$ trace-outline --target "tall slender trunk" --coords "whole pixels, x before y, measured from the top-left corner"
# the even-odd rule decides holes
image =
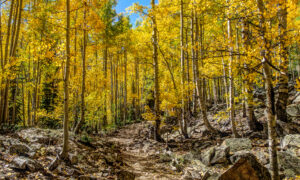
[[[138,58],[135,58],[135,92],[134,92],[136,96],[135,99],[135,120],[137,121],[140,117],[140,109],[139,94],[139,62]]]
[[[188,48],[189,50],[188,37],[189,30],[188,26],[189,28],[188,24],[189,26],[189,21],[187,21],[186,31],[185,36],[186,34],[185,41],[185,47],[186,51],[185,49],[186,59],[186,82],[188,86],[190,83],[190,60],[189,53]],[[191,112],[191,108],[190,104],[191,104],[190,92],[189,89],[186,95],[187,101],[186,109],[187,107],[187,113],[190,114]]]
[[[9,53],[9,47],[10,41],[11,25],[15,0],[11,0],[10,11],[9,15],[7,28],[6,39],[4,55],[4,62],[2,68],[2,73],[4,73],[8,70],[5,67],[6,63],[7,64]],[[7,120],[6,121],[7,115],[6,117],[8,110],[8,93],[9,83],[9,79],[4,79],[6,80],[2,80],[2,83],[5,83],[4,88],[4,90],[2,90],[3,94],[2,93],[3,97],[1,99],[1,116],[2,122],[6,122]]]
[[[104,55],[104,69],[103,67],[104,71],[104,77],[105,81],[104,86],[104,100],[103,105],[104,103],[103,109],[104,113],[103,120],[103,125],[105,128],[108,124],[107,119],[107,106],[106,108],[107,102],[107,95],[106,91],[107,87],[107,79],[108,73],[107,69],[108,55],[108,48],[107,41],[108,41],[106,38],[105,42]]]
[[[154,73],[154,83],[155,85],[154,90],[155,108],[154,106],[155,114],[155,128],[154,130],[155,140],[159,141],[163,141],[160,134],[160,126],[161,122],[160,117],[160,102],[159,95],[160,97],[159,79],[159,73],[158,54],[158,47],[157,28],[155,12],[155,0],[151,0],[152,16],[151,15],[153,32],[152,37],[153,53]]]
[[[195,55],[196,57],[195,48],[195,39],[194,35],[195,19],[194,6],[192,11],[191,26],[191,47],[192,63],[193,79],[193,83],[196,84],[196,80],[195,65]],[[193,90],[193,96],[192,103],[193,101],[193,106],[192,110],[194,116],[197,110],[197,99],[196,86]]]
[[[127,102],[127,51],[125,48],[124,55],[124,110],[123,112],[124,124],[125,126],[127,119],[127,109],[128,111]]]
[[[246,79],[244,83],[245,87],[246,99],[246,104],[248,123],[249,128],[253,131],[262,130],[262,128],[258,126],[262,126],[257,120],[254,113],[254,108],[253,89],[253,83],[250,79],[249,76],[253,76],[254,75],[249,73],[251,72],[247,72],[247,74],[248,78],[244,78]],[[242,29],[242,41],[243,41],[242,45],[246,54],[248,53],[250,42],[249,43],[250,39],[249,25],[247,21],[243,20]],[[248,59],[246,58],[244,61],[244,66],[247,66],[247,63],[246,65]]]
[[[217,106],[218,102],[218,92],[217,83],[217,79],[212,79],[213,87],[213,93],[214,101],[214,105]]]
[[[73,121],[74,121],[72,126],[72,130],[75,130],[76,126],[78,122],[78,104],[78,90],[79,89],[75,88],[73,94]],[[74,78],[77,74],[77,40],[78,30],[76,26],[75,25],[74,40],[74,57],[73,76]],[[78,13],[78,11],[76,11],[74,19],[74,24],[76,24]]]
[[[31,115],[31,107],[30,109],[31,103],[31,91],[29,86],[27,89],[27,120],[28,126],[32,126]],[[29,54],[28,72],[28,75],[27,82],[29,82],[31,78],[31,72],[30,74],[31,68],[31,59]],[[30,47],[29,45],[29,49],[30,51]]]
[[[184,35],[183,28],[184,24],[183,13],[183,0],[180,0],[180,25],[181,23],[180,32],[181,51],[181,84],[182,88],[181,99],[181,118],[180,124],[182,133],[185,138],[188,138],[187,127],[186,116],[185,118],[186,111],[185,113],[186,106],[186,102],[185,97],[186,99],[185,86],[186,86],[185,79],[185,75],[184,50]]]
[[[234,136],[235,137],[239,137],[239,136],[236,129],[235,111],[234,93],[234,85],[233,68],[233,48],[231,44],[232,44],[232,39],[231,35],[232,33],[231,26],[231,22],[230,17],[228,17],[227,25],[228,27],[227,31],[228,33],[229,52],[230,53],[229,68],[229,95],[230,113],[230,117],[232,128],[232,132]],[[229,3],[229,0],[227,0],[227,3]],[[228,15],[229,16],[229,12]]]
[[[0,4],[0,54],[1,62],[0,60],[1,65],[1,69],[5,68],[4,67],[4,62],[3,49],[2,34],[2,4]],[[2,94],[2,88],[0,88],[1,92]],[[1,81],[0,83],[2,83]],[[2,81],[2,78],[1,79]]]
[[[84,21],[83,38],[82,55],[82,77],[81,94],[81,104],[80,108],[81,112],[80,120],[77,125],[74,132],[76,133],[74,134],[78,134],[79,131],[81,127],[82,123],[84,123],[85,119],[85,98],[86,74],[86,57],[87,39],[87,33],[86,16],[86,11],[87,5],[85,1],[84,6]]]
[[[228,88],[227,77],[226,68],[223,56],[223,54],[221,54],[222,58],[221,56],[222,62],[223,75],[224,87],[224,94],[225,92],[224,96],[226,104],[227,110],[229,107],[228,92]]]
[[[115,108],[114,112],[115,118],[115,124],[118,125],[119,125],[118,116],[118,105],[117,107],[118,103],[118,68],[119,56],[117,53],[117,57],[115,67],[115,72],[114,70],[115,74],[115,95],[114,100],[115,98],[115,105],[114,103]]]
[[[111,80],[110,84],[111,82],[110,97],[110,103],[111,119],[115,118],[114,117],[115,112],[114,111],[114,80],[113,76],[114,78],[114,73],[113,68],[114,70],[113,63],[113,55],[110,59],[110,82]]]
[[[38,84],[40,64],[40,60],[38,58],[38,61],[34,67],[34,73],[35,77],[34,88],[32,100],[32,108],[33,112],[31,120],[32,120],[31,124],[34,125],[36,124],[37,108],[38,108],[37,104],[38,100],[37,102],[38,96],[38,86],[39,82]]]
[[[263,0],[257,0],[257,4],[259,12],[260,32],[259,31],[261,38],[262,43],[261,44],[262,48],[261,52],[263,68],[264,72],[266,95],[266,114],[268,122],[268,133],[269,147],[270,165],[270,169],[272,177],[272,180],[279,180],[279,173],[276,144],[276,133],[275,129],[276,125],[275,112],[275,100],[273,87],[272,82],[272,74],[269,65],[267,61],[269,61],[271,56],[270,45],[270,44],[266,38],[266,24],[264,15],[265,9],[264,3]]]
[[[196,94],[197,92],[199,106],[201,110],[201,113],[204,124],[208,131],[210,131],[213,133],[217,133],[218,131],[212,127],[208,120],[207,115],[207,109],[204,98],[201,86],[200,78],[199,73],[199,67],[198,63],[199,51],[198,52],[199,46],[199,26],[198,22],[197,13],[195,12],[195,28],[196,29],[195,36],[195,40],[196,44],[195,49],[197,50],[195,54],[194,65],[195,69],[196,83]]]
[[[279,80],[278,85],[279,83],[279,88],[278,92],[279,92],[278,98],[276,104],[276,113],[277,119],[282,121],[287,122],[288,120],[286,109],[288,98],[288,79],[289,81],[288,72],[289,63],[288,56],[288,47],[286,43],[287,39],[287,13],[288,15],[287,9],[286,0],[283,0],[279,5],[278,16],[279,24],[280,44],[279,51],[280,49],[279,55],[280,53],[280,63],[279,68],[281,72],[279,76]]]
[[[25,91],[24,82],[24,78],[22,78],[22,117],[23,117],[22,119],[23,123],[23,127],[26,127],[26,123],[25,110]],[[23,64],[23,75],[25,78],[25,67]]]
[[[61,154],[61,156],[63,159],[67,158],[68,154],[69,147],[68,146],[69,133],[68,132],[68,127],[69,113],[68,115],[69,105],[69,81],[70,61],[70,0],[66,0],[66,61],[64,77],[64,116],[63,129],[64,131],[63,136],[64,134],[63,143],[63,148]]]

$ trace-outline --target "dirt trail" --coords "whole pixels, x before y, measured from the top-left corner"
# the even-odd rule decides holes
[[[180,179],[181,175],[175,171],[173,171],[168,163],[161,162],[159,153],[164,152],[166,148],[164,144],[158,143],[152,140],[145,137],[147,133],[140,131],[145,131],[147,128],[147,123],[140,123],[127,126],[115,133],[106,140],[117,144],[120,148],[120,155],[124,163],[128,165],[127,171],[134,173],[136,175],[136,179],[150,179],[162,179],[160,180],[169,179]]]

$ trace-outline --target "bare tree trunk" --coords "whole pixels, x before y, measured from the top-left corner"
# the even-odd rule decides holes
[[[185,43],[185,47],[186,51],[185,49],[186,59],[186,81],[188,86],[190,83],[190,60],[189,53],[188,48],[189,50],[188,37],[189,30],[188,26],[189,28],[188,24],[189,26],[189,21],[187,21],[186,32]],[[186,95],[187,99],[187,103],[186,107],[187,109],[187,113],[189,114],[191,113],[191,109],[190,104],[191,104],[190,93],[189,88],[188,91]],[[187,120],[186,123],[188,123]]]
[[[137,121],[140,117],[140,109],[139,94],[139,61],[137,57],[135,60],[135,91],[134,93],[136,94],[135,103],[135,120]]]
[[[108,73],[107,73],[108,51],[108,47],[107,42],[105,42],[104,57],[104,76],[105,80],[104,87],[104,100],[103,104],[104,104],[103,108],[104,114],[103,121],[103,125],[105,128],[108,124],[107,119],[107,106],[106,108],[107,102],[107,95],[106,91],[107,87],[107,79]],[[105,41],[107,41],[106,39]]]
[[[38,108],[37,104],[38,90],[38,84],[40,64],[40,60],[38,60],[37,65],[34,66],[35,82],[33,95],[32,104],[33,114],[31,119],[32,121],[32,125],[36,125],[37,108]]]
[[[68,113],[69,107],[69,84],[70,58],[70,0],[66,0],[66,10],[67,14],[66,21],[67,25],[66,30],[66,58],[67,58],[65,67],[64,82],[64,115],[63,130],[64,128],[63,148],[61,153],[61,157],[62,159],[66,159],[68,155],[68,149],[69,151],[68,142],[69,137],[68,128],[68,123],[69,117]]]
[[[218,102],[218,94],[217,83],[216,79],[212,79],[213,85],[213,93],[214,101],[214,105],[217,106]]]
[[[31,107],[30,109],[31,103],[31,94],[30,87],[28,87],[27,90],[27,97],[28,95],[27,100],[27,118],[28,118],[27,120],[28,126],[32,126],[33,125],[31,119]],[[30,71],[31,67],[31,59],[29,54],[28,72],[28,75],[27,82],[29,82],[31,78],[31,72],[30,74],[31,69]],[[31,48],[30,47],[29,45],[29,52]]]
[[[158,80],[159,76],[158,73],[159,73],[158,54],[158,47],[157,32],[157,28],[155,12],[155,0],[151,0],[152,15],[151,17],[152,21],[153,33],[152,37],[153,53],[154,72],[155,90],[154,89],[155,108],[155,131],[154,129],[155,140],[159,141],[163,141],[160,134],[160,126],[161,122],[160,117],[160,102],[159,95],[160,97],[159,78]]]
[[[221,53],[222,58],[221,56],[222,60],[223,73],[224,89],[225,94],[224,96],[226,104],[227,110],[229,107],[229,103],[227,95],[228,97],[228,90],[227,77],[226,68],[223,56]]]
[[[24,72],[24,75],[23,73],[24,77],[23,79],[22,77],[22,106],[23,120],[22,118],[23,122],[23,127],[26,127],[26,123],[25,110],[25,92],[24,94],[25,90],[24,84],[25,72],[25,66],[23,66],[24,70],[23,68]]]
[[[84,123],[85,119],[85,96],[86,72],[86,57],[87,39],[87,34],[86,15],[86,11],[87,5],[85,1],[84,6],[84,21],[83,38],[82,55],[82,77],[81,94],[81,107],[80,105],[81,113],[80,120],[77,125],[74,131],[76,135],[79,131],[81,127],[82,123]]]
[[[182,88],[181,99],[181,114],[182,118],[180,122],[181,129],[182,133],[185,138],[188,138],[187,127],[186,117],[185,116],[186,112],[185,111],[186,105],[185,96],[186,98],[185,87],[186,86],[185,79],[185,69],[184,64],[185,66],[184,59],[184,35],[183,28],[184,24],[183,15],[183,0],[181,0],[180,3],[180,22],[181,26],[180,31],[181,51],[181,84]]]
[[[9,16],[7,28],[6,39],[4,55],[4,62],[2,68],[2,73],[5,73],[7,70],[4,66],[7,64],[9,52],[8,50],[9,48],[10,40],[9,42],[11,30],[11,25],[15,0],[11,0],[11,3]],[[9,83],[9,79],[3,80],[6,81],[5,87],[3,91],[3,96],[1,99],[1,118],[3,122],[6,122],[7,120],[7,115],[6,117],[8,110],[8,93]]]
[[[194,34],[195,20],[196,20],[194,12],[194,6],[192,11],[191,26],[191,47],[192,63],[193,79],[193,83],[196,84],[196,80],[195,65],[195,54],[196,56],[195,49],[195,39]],[[192,112],[194,116],[197,110],[197,97],[196,88],[194,88],[193,91],[193,97],[192,102],[193,105]]]
[[[251,131],[252,130],[253,131],[262,130],[262,126],[257,120],[254,113],[254,109],[253,90],[253,84],[250,80],[251,78],[247,77],[249,78],[244,78],[246,79],[244,83],[246,96],[246,105],[248,121],[248,125]],[[242,38],[243,42],[242,44],[245,50],[244,54],[245,53],[247,54],[249,47],[250,43],[250,39],[249,24],[244,20],[243,19],[242,32]],[[246,66],[247,59],[245,59],[244,62],[244,66]],[[247,73],[248,76],[254,76],[248,72]]]
[[[124,110],[123,114],[124,118],[123,116],[124,120],[124,125],[126,125],[127,117],[127,109],[128,111],[127,102],[127,52],[125,48],[124,55]]]
[[[288,121],[286,109],[288,98],[288,79],[289,81],[288,72],[289,63],[288,56],[288,47],[286,43],[287,39],[287,16],[288,12],[287,11],[286,0],[284,0],[279,4],[278,17],[279,23],[280,43],[279,51],[280,56],[280,60],[281,60],[279,68],[281,72],[279,76],[279,83],[278,81],[279,87],[279,94],[276,105],[276,113],[277,119],[286,122]]]
[[[74,88],[73,97],[73,121],[74,121],[71,129],[74,131],[75,131],[76,126],[78,122],[78,104],[78,89],[76,88]],[[75,77],[77,73],[77,39],[78,31],[76,27],[75,26],[74,39],[74,60],[73,73],[73,77]],[[74,24],[76,24],[78,13],[77,9],[75,14],[76,14],[74,18]]]
[[[115,112],[114,111],[114,80],[113,76],[114,78],[113,63],[113,55],[110,60],[110,78],[111,84],[110,95],[111,115],[111,119],[115,118],[114,117]]]
[[[118,125],[119,125],[118,118],[118,105],[117,107],[118,103],[118,69],[119,55],[117,55],[115,70],[115,84],[114,82],[115,86],[115,105],[114,103],[115,108],[114,112],[115,114],[114,113],[115,117],[115,124]]]
[[[195,25],[196,30],[195,35],[195,40],[196,44],[195,49],[197,50],[195,54],[194,65],[195,69],[196,85],[196,91],[198,99],[199,106],[201,110],[201,114],[203,119],[204,124],[208,131],[210,131],[213,133],[217,133],[218,131],[211,126],[208,120],[207,115],[207,109],[203,95],[202,89],[201,88],[201,84],[199,74],[199,67],[198,63],[199,51],[198,52],[199,46],[199,26],[196,12],[194,12],[195,14],[195,20],[194,20],[196,24]]]
[[[264,16],[265,8],[263,0],[257,0],[257,5],[260,13],[259,17],[260,27],[260,33],[262,40],[262,49],[261,54],[263,58],[262,57],[262,61],[264,72],[265,83],[266,95],[266,101],[267,99],[266,106],[266,114],[268,122],[268,135],[269,145],[270,165],[270,169],[272,177],[272,180],[279,180],[278,163],[277,155],[276,142],[276,133],[275,129],[276,125],[275,112],[275,100],[273,87],[272,82],[272,76],[270,68],[268,63],[270,56],[271,53],[270,48],[270,43],[268,43],[268,41],[265,36],[266,32],[266,24]]]
[[[227,24],[228,28],[228,34],[229,50],[230,54],[229,67],[229,95],[230,113],[230,117],[232,128],[232,132],[234,136],[235,137],[239,137],[239,136],[236,129],[235,112],[234,92],[234,85],[233,68],[233,48],[231,44],[232,44],[231,29],[231,21],[229,17],[228,18]],[[229,3],[229,0],[227,0],[227,3]]]

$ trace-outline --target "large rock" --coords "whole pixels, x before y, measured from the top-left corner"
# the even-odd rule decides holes
[[[19,136],[28,141],[32,143],[38,143],[48,145],[56,145],[58,142],[58,137],[62,135],[60,131],[52,130],[47,130],[35,128],[28,128],[30,129],[25,129],[19,132],[18,133]]]
[[[300,175],[300,158],[299,158],[295,156],[290,153],[286,152],[278,152],[278,158],[279,162],[280,170],[285,171],[290,171],[294,172],[295,175]]]
[[[231,157],[230,155],[230,160],[232,164],[235,164],[239,159],[245,157],[253,155],[248,151],[237,151],[239,152],[235,152]]]
[[[30,149],[27,145],[21,144],[13,144],[15,145],[11,145],[9,148],[9,152],[12,154],[25,155],[25,156],[28,155],[28,154],[30,150]]]
[[[219,180],[245,180],[243,179],[252,180],[271,180],[271,176],[267,168],[263,166],[259,163],[254,155],[249,153],[244,156],[239,158],[234,165],[224,172],[219,178]]]
[[[199,160],[192,160],[184,169],[184,174],[181,179],[188,180],[202,179],[203,180],[204,176],[200,176],[203,174],[207,174],[205,173],[208,172],[210,168],[206,166]]]
[[[299,157],[300,155],[300,134],[290,134],[288,135],[287,135],[282,139],[281,144],[281,148],[282,148]]]
[[[190,180],[199,179],[203,178],[201,176],[201,172],[188,169],[187,168],[184,172],[184,174],[181,178],[181,180]]]
[[[14,164],[13,168],[23,170],[29,170],[31,172],[35,172],[43,169],[42,165],[36,161],[25,157],[20,156],[22,157],[17,157],[13,159],[13,164]]]
[[[229,151],[229,147],[219,147],[215,149],[215,153],[212,159],[211,160],[211,165],[220,164],[226,164],[228,163]]]
[[[290,104],[292,105],[288,105],[286,109],[288,115],[292,116],[293,117],[300,117],[300,104]]]
[[[228,163],[229,151],[229,147],[210,147],[206,152],[202,154],[201,159],[203,163],[204,164],[208,166],[214,165],[217,164],[226,164]]]
[[[230,139],[225,139],[222,144],[221,146],[224,147],[229,147],[230,153],[230,154],[234,154],[232,153],[243,150],[251,150],[252,147],[251,140],[247,138],[228,138]]]
[[[215,147],[210,147],[212,148],[208,148],[201,156],[201,159],[202,163],[208,166],[212,164],[209,163],[211,163],[211,159],[212,159],[215,153]]]
[[[286,135],[281,142],[281,147],[285,149],[288,148],[300,148],[300,134],[288,134],[290,135]]]
[[[292,103],[295,104],[300,104],[300,92],[296,92],[298,93],[295,95],[295,98]]]
[[[257,157],[257,158],[262,165],[266,165],[270,162],[269,158],[269,154],[268,154],[267,150],[255,150],[251,152]]]

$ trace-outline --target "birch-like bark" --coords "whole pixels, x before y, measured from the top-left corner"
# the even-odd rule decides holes
[[[230,113],[230,117],[232,128],[232,132],[234,136],[235,137],[239,137],[238,132],[237,134],[235,115],[235,110],[234,93],[234,85],[233,68],[233,53],[232,40],[232,36],[231,21],[228,12],[227,31],[228,35],[229,51],[230,55],[229,64],[229,95]],[[229,3],[229,0],[227,0],[227,3]]]
[[[155,12],[155,0],[151,0],[152,16],[151,15],[153,32],[152,36],[153,54],[154,74],[154,81],[155,86],[154,90],[155,108],[154,106],[155,112],[155,128],[154,132],[155,140],[159,141],[163,141],[160,134],[160,126],[161,122],[160,117],[160,104],[159,106],[160,101],[159,96],[160,96],[159,79],[159,73],[158,54],[158,45],[157,32],[157,28]]]
[[[66,61],[64,77],[64,113],[63,132],[63,148],[61,154],[61,158],[63,159],[67,158],[69,149],[69,145],[68,141],[69,139],[68,126],[69,116],[68,112],[69,106],[69,82],[70,62],[70,17],[70,0],[66,0]]]
[[[261,51],[262,61],[264,73],[265,86],[266,94],[266,113],[268,124],[268,135],[269,147],[270,165],[270,169],[272,177],[272,180],[279,180],[279,173],[276,144],[276,133],[275,126],[276,128],[275,109],[275,100],[273,87],[272,82],[272,74],[270,68],[270,67],[267,61],[270,61],[271,54],[270,47],[270,43],[268,43],[268,38],[267,40],[265,36],[266,32],[266,24],[264,15],[265,9],[264,3],[263,0],[257,0],[257,4],[259,12],[260,31],[261,41],[262,50]]]

